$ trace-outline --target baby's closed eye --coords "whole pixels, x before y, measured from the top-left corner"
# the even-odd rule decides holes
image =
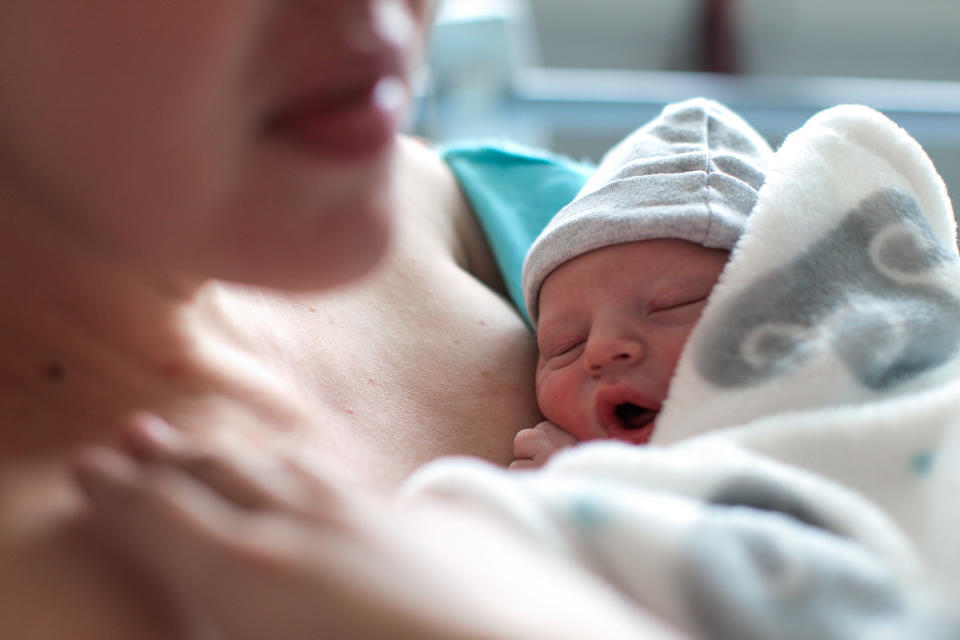
[[[656,323],[670,326],[687,324],[698,320],[708,299],[708,295],[699,295],[690,298],[684,299],[679,302],[672,302],[655,306],[648,311],[648,317]]]
[[[586,341],[582,338],[577,338],[548,345],[545,350],[540,351],[544,359],[550,367],[561,367],[571,363],[577,359],[582,352]]]

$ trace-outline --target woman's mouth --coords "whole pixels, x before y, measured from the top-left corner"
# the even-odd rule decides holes
[[[296,145],[301,150],[324,159],[347,160],[359,160],[382,153],[392,145],[407,95],[406,83],[399,75],[384,75],[365,81],[360,81],[337,92],[318,92],[297,97],[279,108],[267,121],[266,131]]]

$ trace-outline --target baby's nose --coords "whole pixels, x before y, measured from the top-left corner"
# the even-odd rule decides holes
[[[586,345],[584,362],[589,374],[595,375],[612,366],[627,366],[641,362],[646,353],[646,347],[641,339],[624,335],[608,334],[609,335],[592,336]]]

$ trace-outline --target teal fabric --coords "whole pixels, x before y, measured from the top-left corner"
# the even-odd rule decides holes
[[[546,152],[503,142],[480,141],[449,144],[440,149],[441,154],[456,176],[483,229],[504,279],[510,298],[530,324],[521,287],[521,271],[526,254],[533,242],[552,217],[575,197],[594,171],[593,166]]]

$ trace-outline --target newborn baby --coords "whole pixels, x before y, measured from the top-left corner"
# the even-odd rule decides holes
[[[607,153],[596,173],[573,202],[558,213],[531,247],[523,269],[523,288],[530,317],[536,328],[540,354],[535,381],[538,403],[546,421],[516,434],[514,468],[539,467],[556,451],[580,441],[609,438],[645,445],[652,436],[680,355],[753,209],[772,151],[764,139],[736,114],[716,102],[700,98],[666,106],[659,117],[630,135]]]

